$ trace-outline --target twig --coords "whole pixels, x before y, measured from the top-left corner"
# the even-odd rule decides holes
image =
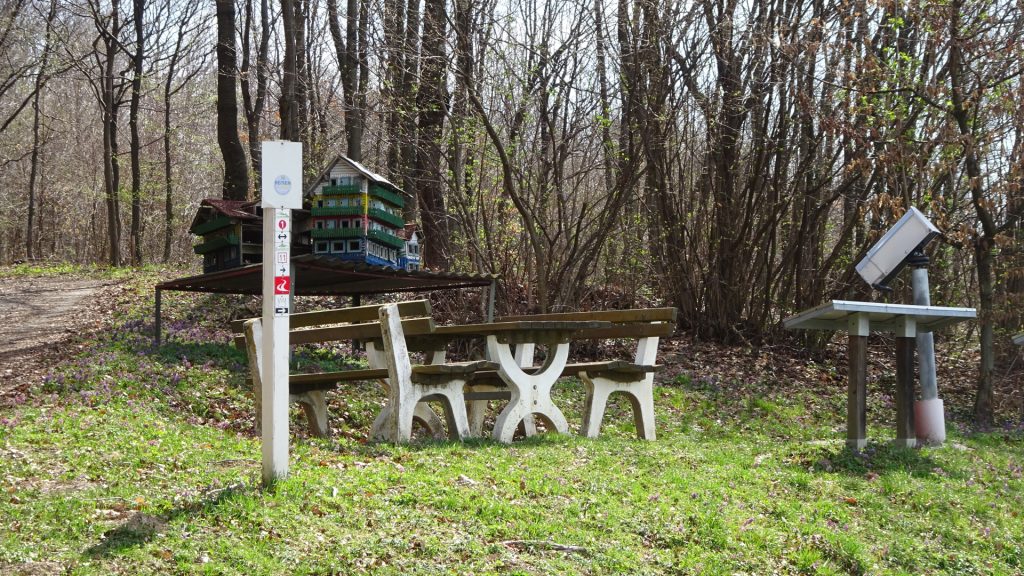
[[[217,498],[224,493],[243,490],[245,486],[244,482],[236,482],[220,488],[206,490],[202,492],[202,497],[209,500],[212,500]]]
[[[524,548],[538,548],[551,550],[578,553],[585,554],[589,553],[587,549],[583,547],[557,543],[549,540],[508,540],[501,543],[507,547]]]
[[[220,465],[240,463],[248,463],[255,464],[259,462],[257,460],[244,458],[240,458],[238,459],[227,459],[223,460],[213,461],[208,464],[213,465]]]

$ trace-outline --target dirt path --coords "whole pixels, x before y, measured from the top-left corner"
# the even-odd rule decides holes
[[[102,325],[102,303],[98,299],[104,288],[114,284],[109,281],[75,279],[61,276],[25,278],[0,278],[0,405],[38,376],[56,361],[57,357],[75,335],[98,328]]]

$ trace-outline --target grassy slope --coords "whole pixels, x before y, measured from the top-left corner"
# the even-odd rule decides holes
[[[174,296],[166,306],[172,338],[158,350],[150,347],[147,296],[157,273],[151,270],[131,279],[136,295],[127,295],[112,329],[91,339],[86,353],[58,367],[34,390],[30,404],[0,412],[0,573],[182,574],[489,574],[893,573],[1012,574],[1024,572],[1023,442],[1019,435],[953,435],[943,449],[900,450],[880,442],[857,456],[842,449],[844,401],[840,393],[799,392],[806,386],[766,373],[760,379],[719,384],[708,374],[667,382],[657,391],[658,441],[635,441],[626,403],[613,403],[600,440],[550,435],[507,446],[483,440],[466,443],[424,442],[405,447],[361,443],[381,397],[373,385],[357,386],[332,401],[336,440],[294,440],[291,477],[269,492],[259,489],[259,442],[249,434],[251,402],[243,389],[242,356],[225,344],[224,310],[240,301],[221,298]],[[571,383],[560,387],[557,398],[576,425],[583,394]],[[872,438],[890,438],[889,428],[872,428]]]

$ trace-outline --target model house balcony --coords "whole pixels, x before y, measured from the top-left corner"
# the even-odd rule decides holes
[[[206,239],[206,241],[193,247],[196,254],[204,254],[227,246],[239,244],[239,239],[237,235],[233,234],[229,234]]]
[[[363,216],[363,210],[362,206],[336,206],[332,207],[311,207],[311,216],[315,217],[320,216]]]
[[[202,236],[214,231],[227,227],[232,226],[232,220],[226,216],[219,216],[197,226],[191,231],[193,234]]]
[[[362,194],[361,186],[357,184],[351,184],[349,185],[342,185],[324,186],[321,191],[322,194],[327,195]]]
[[[371,217],[388,224],[396,228],[403,228],[405,224],[404,220],[401,216],[397,216],[387,211],[376,208],[370,208],[367,214]]]
[[[314,229],[310,230],[312,239],[356,238],[361,238],[363,235],[363,230],[360,228],[324,228],[322,229]]]
[[[400,208],[404,206],[404,199],[399,195],[378,185],[372,185],[369,190],[369,194],[385,201]]]
[[[379,230],[370,230],[367,237],[387,246],[400,250],[404,245],[404,241],[396,236]]]

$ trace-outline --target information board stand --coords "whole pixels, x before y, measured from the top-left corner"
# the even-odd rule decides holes
[[[836,300],[802,312],[784,320],[784,326],[788,329],[825,330],[846,332],[848,336],[848,365],[847,446],[854,450],[861,450],[867,445],[867,340],[870,332],[891,332],[895,335],[896,385],[895,393],[896,415],[895,445],[913,448],[917,443],[914,421],[914,356],[917,335],[977,317],[974,308],[961,308],[891,304]]]

